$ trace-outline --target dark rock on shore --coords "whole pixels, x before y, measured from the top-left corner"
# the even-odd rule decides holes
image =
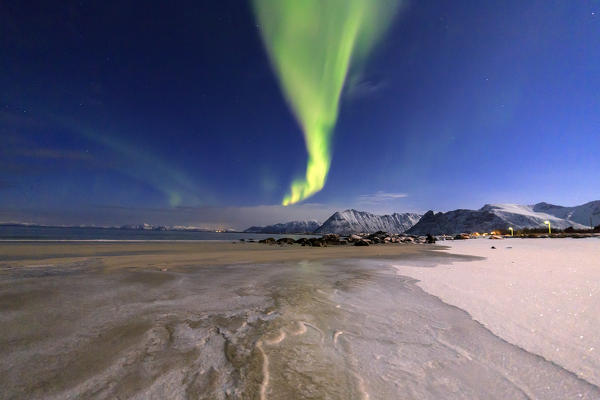
[[[291,238],[281,238],[277,240],[277,244],[294,244],[295,242],[295,240]]]
[[[281,238],[277,240],[273,238],[262,239],[259,243],[268,244],[290,245],[297,244],[303,246],[322,247],[346,245],[351,244],[357,246],[405,244],[423,244],[427,243],[432,244],[436,242],[436,237],[430,234],[426,236],[418,236],[402,234],[395,234],[383,231],[376,231],[378,232],[368,234],[364,233],[358,234],[354,234],[347,236],[341,236],[338,234],[326,234],[320,237],[305,237],[295,240],[291,238]],[[467,234],[464,238],[468,238]]]

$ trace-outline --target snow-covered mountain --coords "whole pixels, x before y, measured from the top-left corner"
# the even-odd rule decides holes
[[[410,229],[405,233],[416,235],[423,235],[430,234],[434,235],[479,232],[489,232],[498,229],[506,229],[511,225],[507,222],[497,215],[489,211],[481,210],[475,210],[459,209],[453,211],[436,213],[429,211]]]
[[[567,207],[545,203],[544,202],[533,205],[533,210],[537,212],[542,212],[570,221],[587,226],[595,226],[600,225],[600,200],[599,200],[586,203],[582,205],[571,207]]]
[[[545,212],[544,207],[537,207],[544,203],[540,203],[535,205],[499,204],[489,204],[480,209],[480,211],[488,211],[494,213],[505,221],[515,229],[542,227],[545,221],[550,221],[551,226],[561,229],[571,226],[580,229],[584,229],[588,227],[574,221],[558,217],[550,213]]]
[[[246,233],[258,233],[281,234],[304,233],[311,233],[315,231],[320,226],[319,222],[312,220],[307,221],[293,221],[284,223],[280,223],[272,225],[262,227],[258,226],[253,226],[249,228],[244,231]]]
[[[413,227],[406,233],[420,235],[429,234],[454,234],[466,232],[489,232],[493,230],[504,230],[512,226],[515,230],[526,228],[537,228],[544,227],[544,221],[550,221],[552,227],[563,229],[569,227],[580,229],[590,228],[590,216],[595,224],[600,223],[600,201],[594,201],[580,206],[572,207],[565,207],[542,203],[531,205],[503,204],[488,204],[478,210],[467,210],[461,209],[443,213],[434,213],[430,211]]]
[[[397,213],[390,215],[377,215],[352,209],[334,213],[331,217],[324,222],[315,232],[320,234],[329,233],[335,233],[345,235],[355,233],[371,233],[379,231],[384,231],[390,233],[402,233],[414,225],[421,218],[421,214],[409,213],[405,213],[401,214]]]

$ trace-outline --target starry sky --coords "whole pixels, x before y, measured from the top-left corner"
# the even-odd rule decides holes
[[[361,73],[348,73],[342,92],[337,123],[333,132],[331,167],[323,189],[303,202],[286,208],[280,205],[293,180],[305,172],[307,156],[303,133],[285,98],[262,41],[251,3],[245,0],[146,2],[57,1],[0,1],[0,220],[58,224],[108,224],[143,223],[237,228],[297,219],[325,219],[332,211],[351,207],[377,213],[478,208],[487,203],[505,202],[527,204],[543,201],[572,206],[600,198],[600,0],[404,1],[387,30],[369,56]]]

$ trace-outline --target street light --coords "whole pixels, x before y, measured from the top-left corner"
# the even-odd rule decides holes
[[[512,227],[507,228],[510,230],[511,234],[511,236],[514,236],[514,231]]]
[[[548,225],[549,234],[551,234],[551,225],[550,221],[544,221],[544,224],[547,225]]]

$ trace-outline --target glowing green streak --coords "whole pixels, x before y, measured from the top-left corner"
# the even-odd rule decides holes
[[[388,26],[400,0],[252,0],[264,42],[280,81],[282,89],[302,128],[308,153],[308,160],[305,178],[293,181],[289,194],[283,199],[283,205],[295,204],[323,189],[331,163],[331,137],[337,118],[341,92],[351,64],[360,64],[384,29]]]

